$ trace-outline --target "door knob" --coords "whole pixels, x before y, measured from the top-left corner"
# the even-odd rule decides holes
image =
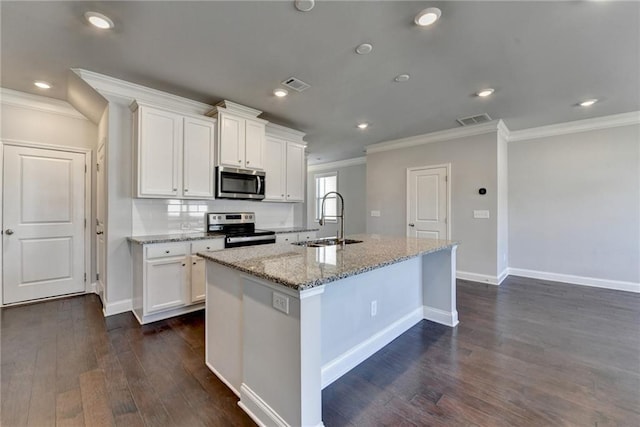
[[[14,231],[12,229],[8,229],[4,232],[8,235],[10,235],[14,234]]]
[[[416,225],[413,223],[409,223],[408,225],[409,227],[413,227]]]

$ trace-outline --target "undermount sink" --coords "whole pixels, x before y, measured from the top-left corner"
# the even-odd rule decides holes
[[[317,247],[336,246],[336,245],[361,243],[361,240],[348,239],[344,239],[344,242],[336,238],[327,238],[325,239],[312,240],[310,241],[297,242],[291,243],[294,245],[310,247]]]

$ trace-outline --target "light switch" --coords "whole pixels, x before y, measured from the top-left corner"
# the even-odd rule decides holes
[[[490,211],[488,210],[474,210],[473,212],[473,216],[474,218],[483,219],[489,219],[490,217]]]
[[[374,217],[379,217],[381,216],[381,212],[378,210],[372,210],[371,212],[371,216]]]

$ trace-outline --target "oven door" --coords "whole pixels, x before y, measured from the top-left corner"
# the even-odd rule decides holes
[[[261,171],[257,171],[225,167],[216,167],[216,198],[260,200],[264,199],[265,195],[265,173]]]

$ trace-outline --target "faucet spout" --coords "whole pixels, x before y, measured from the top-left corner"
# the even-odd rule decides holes
[[[340,204],[341,208],[340,215],[336,215],[337,218],[340,218],[340,226],[338,238],[338,242],[344,242],[344,200],[343,196],[339,193],[335,191],[327,192],[323,197],[321,207],[321,216],[319,220],[319,225],[322,226],[325,224],[325,204],[327,197],[333,194],[340,198],[341,203]]]

